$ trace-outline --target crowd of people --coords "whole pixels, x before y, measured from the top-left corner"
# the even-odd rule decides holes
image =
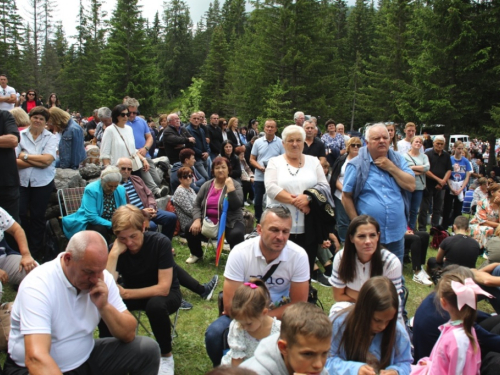
[[[446,138],[415,135],[417,126],[409,121],[404,128],[405,137],[398,140],[395,125],[374,124],[361,136],[347,136],[342,125],[329,118],[322,135],[316,119],[297,111],[278,137],[277,122],[267,118],[260,131],[258,120],[252,119],[245,128],[235,116],[227,120],[214,113],[207,119],[202,111],[190,114],[188,123],[182,125],[178,112],[159,116],[160,129],[140,116],[140,102],[128,97],[113,108],[97,108],[87,122],[61,109],[56,95],[51,93],[46,107],[38,100],[36,90],[27,90],[28,99],[17,98],[4,75],[0,75],[0,153],[4,164],[0,190],[0,282],[20,286],[14,304],[4,374],[96,374],[100,373],[175,374],[170,315],[193,306],[182,298],[181,286],[210,300],[219,280],[217,276],[203,285],[175,262],[171,239],[178,233],[186,238],[190,253],[187,265],[204,261],[202,243],[217,236],[221,224],[230,252],[225,266],[220,316],[208,326],[205,335],[206,350],[216,373],[295,374],[462,374],[494,373],[500,361],[500,320],[476,310],[477,298],[488,298],[496,312],[500,312],[500,228],[499,223],[500,187],[494,175],[487,176],[483,165],[486,151],[478,141],[468,150],[460,140],[453,144],[451,154],[444,150]],[[86,185],[79,210],[62,218],[62,228],[70,243],[54,260],[44,262],[45,211],[52,193],[57,168],[78,169],[87,162],[90,149],[99,151],[100,178]],[[413,338],[408,336],[404,304],[404,282],[432,286],[431,275],[438,285],[415,312]],[[331,288],[335,302],[328,315],[309,301],[313,283]],[[155,339],[136,336],[134,310],[145,311]],[[440,242],[437,257],[426,259],[432,232],[448,230],[452,235]],[[250,204],[255,207],[255,230],[248,234],[243,209]],[[413,280],[404,280],[402,269],[407,256],[412,260]],[[470,219],[462,215],[463,203],[471,198]],[[157,203],[170,192],[170,209]],[[484,268],[475,269],[479,255],[485,256]],[[166,172],[159,164],[164,155],[168,160]],[[99,327],[99,339],[93,340],[94,328]]]

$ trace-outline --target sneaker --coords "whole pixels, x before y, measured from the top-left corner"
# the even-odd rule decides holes
[[[431,277],[430,277],[424,269],[425,268],[421,268],[420,273],[422,273],[427,279],[432,281]]]
[[[197,262],[200,258],[198,258],[198,257],[194,255],[190,255],[186,261],[187,264],[193,264]]]
[[[328,279],[322,272],[318,272],[316,280],[317,283],[319,283],[319,285],[326,287],[332,287]]]
[[[211,300],[211,298],[216,287],[218,283],[218,279],[219,279],[218,275],[215,275],[211,280],[210,282],[201,285],[205,288],[205,289],[204,293],[200,295],[201,298],[207,300]]]
[[[422,270],[417,273],[413,275],[413,281],[420,284],[427,286],[430,286],[434,284],[422,273]]]
[[[169,191],[168,187],[164,186],[164,187],[160,189],[154,194],[156,199],[161,198],[167,196]]]
[[[169,356],[171,357],[161,357],[159,370],[158,375],[174,375],[174,360],[173,356]]]
[[[186,301],[187,300],[182,299],[181,304],[179,308],[181,310],[189,310],[193,308],[193,305]]]

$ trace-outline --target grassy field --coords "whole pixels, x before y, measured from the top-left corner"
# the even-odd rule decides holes
[[[180,311],[177,327],[178,336],[174,340],[173,350],[175,361],[176,375],[184,375],[203,374],[211,369],[211,363],[205,351],[204,338],[205,331],[209,324],[218,317],[217,298],[218,292],[222,290],[224,268],[227,258],[227,253],[223,253],[220,262],[219,267],[215,267],[215,253],[211,248],[207,251],[204,259],[195,264],[189,265],[184,262],[189,255],[189,249],[174,237],[173,246],[176,250],[176,262],[187,271],[201,283],[208,282],[215,274],[219,275],[219,283],[211,301],[202,300],[199,296],[181,287],[184,298],[195,306],[192,310]],[[409,290],[409,298],[406,307],[410,317],[414,315],[416,308],[433,288],[421,285],[412,281],[412,276],[411,264],[404,264],[404,274],[406,281],[406,285]],[[334,302],[332,289],[314,284],[315,288],[318,289],[320,299],[327,313]],[[15,292],[7,286],[4,290],[4,296],[3,301],[12,301],[15,297]],[[493,312],[488,302],[480,302],[479,307],[484,311]],[[435,250],[429,249],[427,257],[436,256]],[[149,323],[147,317],[143,316],[142,321],[149,328]],[[3,364],[5,356],[1,354],[0,360]],[[138,334],[146,334],[141,327]],[[175,315],[171,315],[172,321]],[[479,258],[478,263],[483,261]]]

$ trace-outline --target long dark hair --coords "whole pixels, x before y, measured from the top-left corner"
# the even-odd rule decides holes
[[[343,255],[340,264],[338,274],[340,279],[344,282],[352,282],[356,277],[356,263],[357,253],[356,248],[351,239],[356,233],[359,226],[370,224],[374,226],[377,233],[380,233],[380,227],[378,222],[372,217],[368,215],[360,215],[351,221],[346,234]],[[380,241],[380,234],[379,237],[376,250],[371,259],[371,270],[370,275],[371,277],[383,275],[383,266]]]
[[[398,294],[394,285],[387,277],[381,276],[377,276],[372,278],[365,282],[360,291],[356,304],[348,308],[347,316],[344,322],[345,327],[339,347],[344,350],[346,356],[346,360],[366,363],[366,359],[372,340],[371,333],[371,324],[375,312],[381,312],[393,308],[395,313],[393,318],[384,330],[381,345],[381,349],[380,368],[386,368],[391,365],[391,355],[394,348],[396,337],[396,329],[398,316],[399,302]],[[334,320],[345,313],[341,312]]]
[[[221,156],[225,157],[230,160],[234,157],[236,157],[235,154],[235,147],[233,143],[231,141],[227,140],[222,142],[220,153]],[[230,144],[232,147],[232,151],[230,156],[228,157],[225,152],[224,146],[228,144]]]

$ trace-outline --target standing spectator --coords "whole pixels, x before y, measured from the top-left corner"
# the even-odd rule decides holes
[[[341,134],[344,138],[345,144],[346,142],[346,145],[350,138],[350,136],[345,134],[345,128],[343,124],[341,123],[340,123],[336,125],[336,129],[337,133]]]
[[[393,124],[387,124],[386,127],[389,134],[389,139],[390,149],[393,149],[394,151],[398,151],[398,138],[396,134],[395,125]]]
[[[264,126],[265,136],[256,140],[252,148],[250,160],[250,164],[255,168],[255,179],[254,183],[255,195],[254,203],[255,211],[255,218],[259,224],[262,213],[263,207],[262,208],[263,198],[266,191],[264,180],[264,175],[269,159],[273,157],[281,155],[285,152],[282,140],[275,135],[277,130],[277,125],[275,121],[271,119],[267,119]]]
[[[19,107],[14,107],[10,112],[14,118],[16,125],[19,130],[20,131],[30,126],[31,123],[28,115],[23,109]]]
[[[16,91],[13,87],[8,86],[8,80],[6,74],[0,74],[0,110],[8,111],[14,108],[17,100]]]
[[[165,152],[171,165],[180,161],[179,154],[182,150],[188,148],[192,149],[195,143],[195,139],[181,124],[179,116],[176,113],[172,113],[167,116],[168,125],[162,133],[162,141]]]
[[[225,118],[219,118],[219,122],[218,124],[220,128],[221,128],[223,141],[227,141],[228,140],[227,135],[227,130],[228,124]]]
[[[18,145],[20,138],[20,134],[13,116],[8,111],[0,110],[0,159],[2,163],[2,177],[0,180],[0,206],[4,209],[13,217],[16,222],[20,222],[19,215],[19,173],[17,167],[15,150]]]
[[[327,155],[327,159],[329,163],[333,166],[338,157],[343,155],[347,152],[346,148],[346,144],[344,140],[344,137],[336,132],[336,128],[334,120],[330,119],[325,124],[328,132],[324,134],[321,139],[328,150]]]
[[[221,127],[219,127],[219,115],[215,113],[210,116],[210,123],[207,125],[208,137],[210,140],[209,146],[210,148],[210,157],[212,161],[217,157],[220,151],[223,140],[224,141]]]
[[[22,105],[26,100],[26,93],[24,92],[22,92],[17,99],[16,104],[15,102],[15,107],[21,107]]]
[[[433,149],[425,153],[428,157],[430,164],[430,169],[426,173],[426,183],[427,191],[422,200],[418,220],[418,227],[419,231],[426,231],[427,220],[427,216],[429,208],[432,203],[432,218],[431,225],[434,227],[438,226],[443,212],[442,210],[445,192],[446,191],[442,189],[446,186],[451,174],[452,168],[450,155],[444,150],[445,138],[439,135],[434,138]]]
[[[195,140],[194,145],[195,156],[196,162],[194,168],[207,180],[209,179],[208,170],[208,165],[209,149],[208,145],[206,141],[206,135],[204,131],[200,127],[200,118],[197,112],[193,112],[190,117],[190,123],[186,128]]]
[[[358,157],[353,159],[347,164],[343,188],[342,203],[351,221],[359,215],[364,214],[372,216],[380,225],[381,243],[390,251],[398,257],[402,265],[404,254],[404,237],[407,227],[407,217],[410,207],[409,194],[415,190],[415,179],[413,171],[409,168],[403,156],[389,149],[389,132],[383,123],[372,125],[367,131],[368,146],[360,149]]]
[[[325,146],[321,139],[314,135],[316,128],[314,124],[310,119],[304,122],[303,128],[305,132],[304,146],[303,150],[303,154],[313,156],[319,159],[320,163],[326,160],[325,150]]]
[[[426,180],[425,173],[429,170],[430,166],[428,156],[421,152],[422,144],[422,139],[419,135],[411,139],[411,149],[406,152],[407,153],[402,154],[415,175],[416,187],[414,191],[411,195],[411,202],[408,223],[409,228],[413,231],[416,231],[416,225],[417,217],[426,185]],[[401,145],[401,149],[406,147],[406,145]]]
[[[112,111],[108,108],[106,107],[102,107],[98,109],[98,117],[100,121],[97,125],[94,135],[94,137],[96,144],[100,147],[102,139],[104,132],[105,129],[112,124],[112,119],[111,115]]]
[[[36,91],[33,89],[27,91],[27,99],[21,106],[22,110],[23,109],[29,114],[31,110],[37,106],[43,106],[43,105],[42,101],[38,99]]]
[[[294,119],[295,125],[300,126],[302,127],[304,123],[305,119],[305,115],[304,112],[298,111],[294,113]]]
[[[227,137],[229,141],[231,141],[234,146],[235,150],[235,151],[238,155],[240,152],[244,152],[244,146],[241,141],[239,135],[238,128],[239,122],[238,118],[234,117],[233,117],[229,120],[228,124]]]
[[[86,132],[85,141],[92,141],[95,135],[97,126],[100,121],[100,119],[98,115],[98,109],[94,109],[93,114],[93,118],[92,120],[87,122],[86,127]]]
[[[159,118],[159,124],[160,128],[158,132],[158,139],[157,137],[158,143],[158,157],[167,156],[167,152],[166,152],[163,140],[164,134],[164,132],[168,126],[168,115],[164,114],[161,114]],[[169,158],[170,163],[172,164],[172,163]]]
[[[49,109],[53,107],[61,108],[60,102],[56,94],[55,93],[51,93],[47,100],[46,104],[45,105],[47,109]]]
[[[50,116],[49,120],[59,133],[61,133],[61,137],[58,148],[59,152],[59,159],[57,167],[62,168],[78,169],[79,165],[86,159],[86,153],[84,145],[83,130],[76,124],[68,113],[57,107],[53,107],[49,109]]]
[[[249,122],[249,124],[246,136],[247,142],[249,142],[251,141],[253,137],[258,136],[259,132],[258,127],[259,124],[257,120],[255,119],[251,119]]]
[[[408,122],[405,126],[404,132],[406,136],[403,140],[398,141],[397,146],[398,152],[403,155],[407,154],[412,148],[412,140],[415,135],[416,131],[416,125],[412,122]],[[421,144],[420,152],[424,154],[424,149],[422,145]]]
[[[56,136],[45,129],[50,113],[44,106],[37,106],[31,110],[29,114],[31,123],[30,127],[22,131],[19,144],[16,149],[17,163],[20,180],[20,212],[21,224],[27,235],[30,250],[34,257],[42,256],[44,234],[45,230],[45,214],[50,196],[54,189],[55,165],[56,153],[58,141]]]

